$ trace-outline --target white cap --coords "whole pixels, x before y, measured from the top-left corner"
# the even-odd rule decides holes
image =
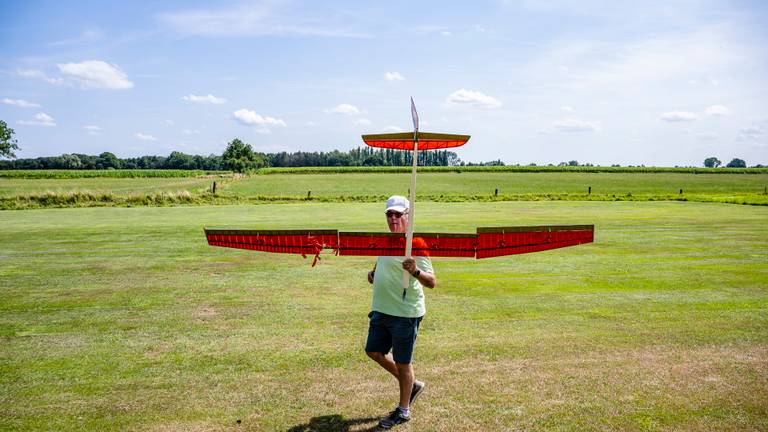
[[[409,200],[403,196],[395,195],[390,197],[387,201],[386,206],[386,211],[392,210],[397,212],[402,213],[409,209],[410,205]]]

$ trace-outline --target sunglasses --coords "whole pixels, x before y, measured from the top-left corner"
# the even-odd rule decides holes
[[[402,213],[393,211],[389,211],[385,213],[386,217],[388,218],[392,217],[398,219],[402,217],[405,213]]]

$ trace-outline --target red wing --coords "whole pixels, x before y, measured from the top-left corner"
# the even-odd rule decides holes
[[[269,252],[284,253],[292,253],[306,255],[316,255],[324,248],[338,249],[338,234],[336,230],[227,230],[205,229],[209,245]]]
[[[477,259],[500,256],[535,252],[593,242],[594,232],[594,225],[573,225],[570,226],[507,227],[491,228],[478,228]]]
[[[535,252],[593,242],[594,225],[572,225],[565,226],[503,227],[478,228],[476,234],[414,233],[412,256],[449,257],[475,257],[479,259],[500,256]],[[372,256],[405,256],[405,234],[395,233],[339,232],[335,230],[227,230],[205,229],[209,245],[269,252],[317,255],[325,248],[332,249],[341,255]]]
[[[418,132],[418,150],[430,150],[457,147],[463,145],[470,139],[470,135],[462,135],[424,132]],[[361,136],[366,144],[373,147],[398,149],[403,150],[413,150],[414,133],[404,133],[376,134]]]
[[[339,255],[385,256],[404,256],[406,239],[405,233],[377,233],[339,232]],[[477,236],[472,234],[413,233],[412,256],[451,257],[474,257]]]

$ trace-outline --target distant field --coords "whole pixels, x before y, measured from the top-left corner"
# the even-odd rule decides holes
[[[124,170],[0,170],[0,178],[24,178],[28,179],[49,178],[59,178],[63,179],[74,178],[91,178],[96,177],[117,178],[166,177],[198,177],[207,173],[201,170],[182,170],[132,169],[126,169]],[[223,174],[228,172],[222,172],[214,171],[207,174]]]
[[[215,179],[193,177],[127,178],[106,177],[102,178],[69,178],[47,179],[18,179],[0,178],[0,197],[8,197],[23,194],[38,194],[47,192],[62,193],[69,193],[79,191],[89,191],[99,193],[129,194],[134,193],[146,194],[146,193],[186,191],[193,192],[198,192],[210,186]]]
[[[371,204],[302,203],[281,205],[60,209],[0,212],[0,421],[0,430],[81,430],[194,431],[213,430],[330,432],[367,430],[395,404],[395,382],[363,354],[371,290],[364,279],[373,258],[325,256],[315,269],[302,257],[207,247],[201,227],[385,229],[382,202]],[[595,223],[597,233],[593,244],[533,254],[483,260],[435,258],[439,287],[427,293],[428,312],[421,328],[415,356],[416,375],[429,384],[404,431],[723,431],[768,430],[768,208],[707,203],[595,202],[504,202],[500,203],[423,203],[418,206],[417,231],[472,232],[476,226]]]
[[[768,184],[768,174],[755,174],[751,175],[729,174],[710,175],[675,173],[520,173],[489,172],[438,173],[426,172],[418,175],[417,193],[425,195],[484,195],[493,194],[497,188],[500,194],[586,193],[590,185],[594,194],[677,194],[681,188],[687,193],[761,193]],[[406,195],[411,177],[403,173],[349,173],[345,174],[287,174],[249,177],[233,183],[226,189],[225,193],[245,196],[262,195],[306,195],[308,191],[317,196],[360,195],[383,195],[396,192]]]
[[[568,172],[575,173],[579,172],[600,173],[661,173],[750,174],[768,174],[768,168],[721,168],[683,167],[646,167],[642,166],[626,167],[600,166],[529,166],[508,165],[504,166],[427,166],[418,168],[420,172],[516,172],[527,173],[550,172]],[[391,173],[410,172],[411,166],[342,166],[340,167],[272,167],[259,169],[258,174],[268,175],[273,174],[310,174],[315,173],[322,174],[345,173]]]
[[[410,178],[407,173],[349,173],[303,174],[290,173],[245,176],[219,175],[179,177],[149,177],[121,178],[117,177],[83,178],[0,178],[0,209],[19,209],[57,207],[232,204],[306,200],[332,201],[377,202],[383,197],[396,193],[407,195]],[[473,201],[589,200],[606,201],[619,200],[658,201],[673,200],[768,205],[768,174],[696,174],[664,172],[660,173],[621,173],[545,172],[536,173],[474,171],[470,172],[423,172],[418,175],[417,199],[440,202]],[[217,195],[210,194],[213,181],[217,181]]]

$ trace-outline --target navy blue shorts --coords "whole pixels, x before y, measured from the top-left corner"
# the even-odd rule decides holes
[[[368,336],[365,349],[366,352],[378,352],[385,354],[392,350],[395,363],[406,364],[411,363],[413,354],[414,347],[420,323],[423,317],[414,318],[398,317],[375,311],[370,316]]]

